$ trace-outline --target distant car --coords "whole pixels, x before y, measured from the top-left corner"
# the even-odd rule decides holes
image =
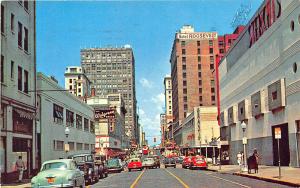
[[[84,173],[78,169],[75,163],[72,159],[61,159],[57,160],[53,160],[47,161],[43,163],[40,171],[36,176],[31,179],[31,187],[35,188],[42,187],[85,187],[85,184]]]
[[[144,168],[154,168],[155,166],[155,162],[153,158],[147,157],[148,158],[144,158],[142,162],[143,169]]]
[[[164,160],[164,164],[165,168],[169,167],[173,167],[176,168],[176,162],[174,158],[165,158]]]
[[[160,168],[160,159],[158,155],[151,155],[153,156],[149,156],[154,159],[155,163],[154,167],[156,168]]]
[[[189,168],[192,169],[199,168],[203,169],[207,169],[207,164],[205,160],[205,157],[203,156],[197,155],[199,156],[194,156],[191,158],[191,162]]]
[[[115,159],[109,159],[107,162],[108,173],[109,172],[117,172],[121,173],[119,172],[123,171],[123,168],[121,160],[119,159],[113,158]]]
[[[99,167],[96,165],[92,154],[74,154],[76,155],[72,155],[68,156],[69,159],[73,159],[76,163],[80,170],[84,172],[84,176],[86,181],[90,184],[93,182],[98,182],[99,180]]]
[[[191,162],[191,158],[192,157],[188,156],[184,158],[182,164],[182,168],[189,168]]]
[[[143,168],[141,160],[138,158],[134,158],[130,159],[127,167],[129,172],[134,169],[137,169],[142,170]]]
[[[183,160],[183,157],[180,156],[175,158],[176,163],[182,164]]]

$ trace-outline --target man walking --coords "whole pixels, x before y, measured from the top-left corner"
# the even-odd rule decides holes
[[[22,156],[19,156],[18,160],[16,162],[16,167],[19,174],[19,177],[18,182],[22,182],[23,176],[23,172],[25,168],[25,165],[22,159]]]

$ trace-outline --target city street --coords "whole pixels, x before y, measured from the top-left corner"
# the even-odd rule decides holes
[[[96,184],[89,186],[94,188],[99,187],[114,187],[131,188],[135,187],[140,188],[168,188],[166,187],[175,188],[179,188],[183,187],[188,188],[199,188],[203,187],[207,188],[224,187],[229,187],[233,188],[242,187],[247,188],[251,187],[256,188],[254,187],[274,188],[278,188],[289,187],[287,186],[281,185],[262,181],[233,175],[200,170],[192,170],[179,168],[171,168],[149,169],[141,171],[126,172],[110,174],[108,178],[102,179]]]

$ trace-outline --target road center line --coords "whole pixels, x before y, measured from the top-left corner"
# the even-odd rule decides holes
[[[182,181],[184,180],[182,180],[178,177],[169,171],[165,169],[164,170],[166,171],[175,178],[182,184],[184,188],[189,188],[189,186]]]
[[[139,180],[142,176],[145,171],[144,169],[135,180],[130,187],[130,188],[134,188],[138,182]]]
[[[211,176],[218,179],[229,182],[233,184],[235,184],[243,187],[250,188],[252,187],[246,185],[235,182],[230,180],[226,179],[216,176],[210,174],[206,174],[206,175]]]

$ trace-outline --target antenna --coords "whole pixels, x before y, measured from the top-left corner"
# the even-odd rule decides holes
[[[231,27],[234,29],[240,25],[246,25],[246,24],[248,20],[249,15],[252,9],[252,7],[251,0],[245,0],[247,1],[242,0],[242,4],[241,2],[240,7],[236,12],[231,23]]]

